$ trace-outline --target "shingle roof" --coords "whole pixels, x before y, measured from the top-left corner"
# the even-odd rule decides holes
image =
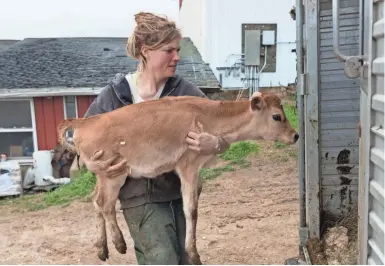
[[[25,88],[51,88],[58,87],[62,88],[77,87],[104,87],[109,79],[119,72],[125,73],[136,69],[137,61],[127,56],[125,50],[127,38],[33,38],[20,41],[5,49],[0,51],[0,89]],[[192,42],[190,38],[184,38],[181,43],[181,59],[176,72],[199,87],[219,88],[219,83],[208,64],[203,62],[200,54]]]
[[[0,52],[4,50],[14,44],[20,40],[0,40]]]

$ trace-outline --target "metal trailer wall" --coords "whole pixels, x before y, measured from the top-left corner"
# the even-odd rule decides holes
[[[359,148],[359,138],[357,126],[360,120],[360,85],[359,78],[350,78],[344,74],[344,64],[336,56],[333,45],[333,36],[339,39],[339,51],[343,54],[349,56],[359,55],[360,39],[360,0],[340,0],[338,6],[333,6],[333,0],[320,0],[320,56],[319,113],[320,136],[319,141],[320,156],[321,196],[321,220],[335,219],[350,212],[353,208],[357,208],[358,190]],[[334,31],[333,27],[333,11],[338,18],[339,27]]]
[[[384,176],[384,84],[384,0],[365,0],[362,5],[363,11],[363,31],[362,35],[363,61],[363,66],[361,74],[362,81],[361,86],[361,128],[360,151],[359,208],[359,236],[358,240],[359,244],[359,264],[374,264],[385,265],[384,250]]]
[[[315,0],[305,0],[303,10],[304,20],[303,35],[304,41],[298,40],[304,44],[303,61],[303,75],[299,82],[300,84],[298,92],[299,96],[303,95],[304,113],[304,162],[305,196],[306,206],[305,211],[306,223],[308,230],[309,237],[319,237],[320,219],[320,170],[319,147],[319,58],[320,54],[319,39],[319,1]],[[303,237],[303,231],[300,227],[300,236]],[[297,14],[300,16],[303,14]]]
[[[307,238],[319,238],[330,219],[339,218],[358,206],[359,248],[359,264],[384,264],[384,152],[384,34],[384,0],[303,0],[303,5],[297,0],[297,25],[303,23],[303,32],[298,28],[297,35],[297,48],[303,46],[303,51],[297,51],[297,63],[299,82],[297,91],[304,104],[303,131],[305,156],[299,157],[299,168],[300,196],[305,195],[305,202],[301,201],[301,208],[305,206],[305,213],[301,213],[301,218],[305,217],[306,223],[301,219],[300,230],[302,245],[304,232]],[[361,125],[358,131],[357,123]]]
[[[351,78],[346,76],[344,72],[344,62],[338,59],[335,53],[333,45],[333,0],[304,0],[304,78],[299,82],[304,84],[303,88],[298,90],[304,94],[305,159],[304,163],[306,187],[306,221],[309,237],[319,238],[330,220],[335,220],[350,212],[353,208],[357,208],[358,190],[359,148],[359,139],[357,127],[360,117],[360,85],[359,78]],[[341,0],[339,4],[338,26],[339,32],[339,48],[342,53],[348,55],[358,55],[360,45],[360,21],[359,0]]]

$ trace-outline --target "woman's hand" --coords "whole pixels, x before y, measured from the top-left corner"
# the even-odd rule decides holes
[[[229,146],[227,142],[226,142],[222,139],[210,134],[205,132],[201,133],[189,132],[186,141],[189,145],[189,149],[196,151],[201,154],[216,154],[221,153],[226,150]]]
[[[88,170],[97,175],[105,175],[110,177],[114,177],[120,175],[124,172],[128,171],[127,163],[125,159],[124,158],[120,158],[118,154],[115,155],[105,160],[101,159],[104,152],[103,150],[97,150],[99,151],[95,152],[93,156],[88,160],[86,165]],[[116,160],[119,159],[118,161]]]

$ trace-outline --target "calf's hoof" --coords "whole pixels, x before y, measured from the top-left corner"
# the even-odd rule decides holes
[[[126,244],[124,240],[123,240],[121,241],[120,241],[116,243],[114,243],[115,245],[116,250],[121,254],[126,254],[127,248]]]
[[[98,256],[101,261],[106,261],[109,257],[109,252],[107,246],[101,246],[103,247],[98,247]]]
[[[188,259],[187,259],[189,264],[192,265],[202,265],[202,261],[201,263],[200,256],[197,254],[193,254],[189,256],[188,254]]]

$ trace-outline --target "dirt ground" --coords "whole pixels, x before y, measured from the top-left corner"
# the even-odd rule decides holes
[[[298,205],[297,160],[292,156],[272,160],[280,151],[271,146],[262,148],[259,155],[249,158],[252,163],[251,167],[224,174],[214,180],[206,181],[200,198],[197,239],[198,251],[204,264],[283,264],[286,259],[298,256]],[[97,258],[93,245],[96,235],[96,222],[94,209],[91,203],[77,202],[65,207],[55,207],[33,212],[20,212],[8,206],[0,206],[0,264],[136,264],[132,241],[129,236],[127,228],[122,213],[118,213],[118,221],[124,233],[128,246],[127,254],[121,255],[114,248],[109,237],[110,259],[106,262],[102,262]],[[272,156],[265,156],[270,152]]]

